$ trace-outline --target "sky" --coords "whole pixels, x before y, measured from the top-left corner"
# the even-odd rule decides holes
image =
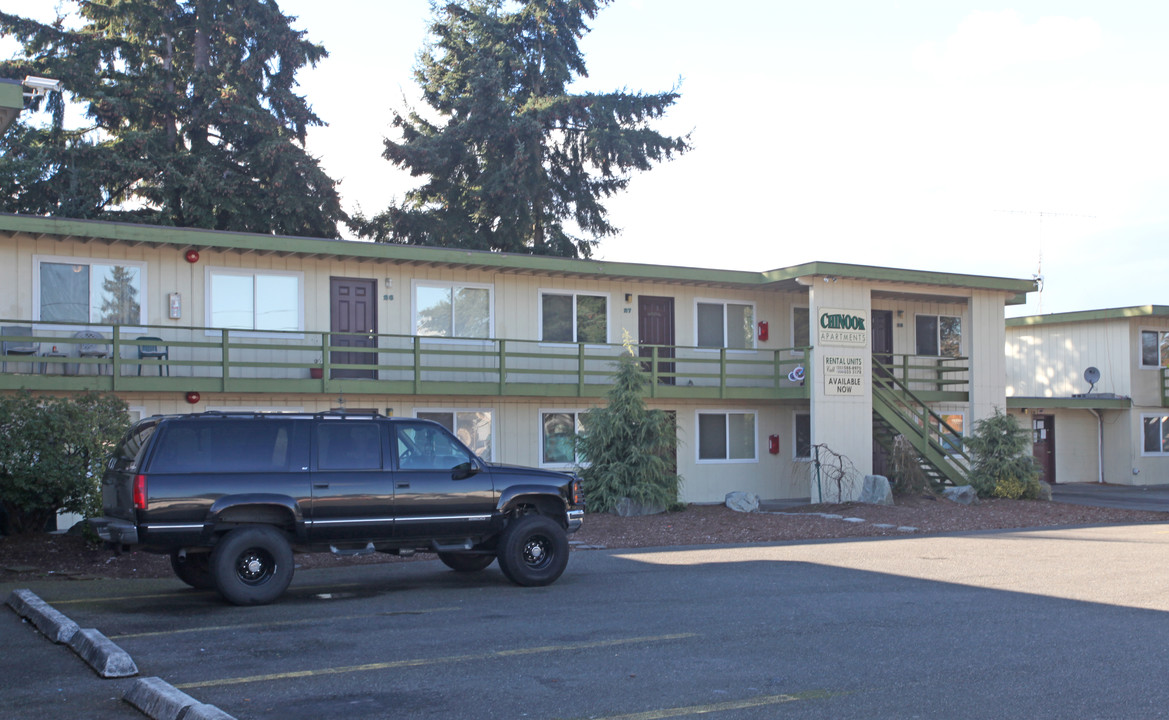
[[[692,151],[634,177],[626,192],[607,203],[620,234],[603,239],[594,256],[600,260],[760,271],[817,260],[1026,279],[1042,274],[1044,290],[1007,312],[1012,316],[1169,302],[1169,174],[1169,4],[1130,0],[1106,2],[1002,0],[1002,4],[956,1],[794,0],[616,0],[601,11],[581,45],[589,72],[573,90],[661,92],[677,87],[682,97],[655,128],[669,134],[691,134]],[[301,91],[328,126],[309,131],[308,149],[338,181],[345,209],[373,214],[399,198],[416,181],[381,157],[383,137],[392,135],[392,110],[419,104],[413,71],[431,19],[428,0],[280,0],[280,7],[331,55],[298,76]],[[36,3],[51,11],[53,0],[23,0],[17,13]]]

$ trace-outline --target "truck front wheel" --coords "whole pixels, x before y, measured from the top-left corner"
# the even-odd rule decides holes
[[[502,532],[497,552],[500,567],[506,577],[514,583],[524,586],[542,586],[550,584],[560,577],[567,565],[569,550],[567,535],[563,527],[549,517],[533,514],[514,518]]]
[[[279,531],[270,526],[249,526],[229,531],[218,543],[211,554],[210,567],[217,591],[228,601],[237,605],[260,605],[272,602],[286,590],[293,576],[293,555],[289,544]]]

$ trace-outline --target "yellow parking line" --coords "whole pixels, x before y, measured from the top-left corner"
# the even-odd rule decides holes
[[[830,698],[834,694],[824,691],[810,691],[804,693],[769,695],[710,704],[654,710],[637,713],[593,718],[596,720],[656,720],[705,714],[717,712],[754,708],[781,704],[803,700]]]
[[[666,635],[625,638],[497,651],[484,653],[430,658],[422,658],[339,667],[203,681],[174,685],[179,689],[189,689],[243,684],[381,670],[486,660],[537,654],[574,651],[643,643],[661,642],[696,637],[695,633],[683,633]]]
[[[48,601],[53,605],[64,605],[147,599],[208,596],[216,594],[212,590],[198,591],[188,587],[164,593],[148,594],[131,594],[115,596],[77,598]],[[336,584],[305,586],[293,586],[287,594],[298,594],[304,592],[324,589],[335,590],[345,588],[368,586],[368,583],[349,583],[345,584]]]
[[[118,639],[137,638],[203,632],[231,631],[254,628],[265,628],[281,626],[289,626],[313,624],[320,625],[320,618],[310,618],[310,619],[211,626],[200,626],[189,628],[160,631],[122,634],[109,636],[110,640]],[[396,611],[358,615],[330,617],[330,621],[343,621],[376,617],[387,617],[425,614],[459,610],[455,607],[442,607],[428,609],[405,611]]]

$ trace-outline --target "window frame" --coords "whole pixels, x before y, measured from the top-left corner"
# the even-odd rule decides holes
[[[809,347],[812,345],[811,338],[811,316],[810,307],[800,306],[792,306],[790,315],[791,319],[791,334],[790,339],[792,348]],[[805,345],[800,345],[797,336],[797,328],[801,325],[795,313],[801,310],[805,312],[807,316],[802,324],[802,326],[807,334],[807,341]],[[804,351],[796,349],[793,354],[798,357],[803,357]]]
[[[57,321],[43,320],[41,316],[41,263],[77,265],[84,265],[89,269],[92,294],[92,265],[111,265],[137,268],[139,275],[139,317],[136,325],[128,324],[120,327],[133,332],[142,331],[149,324],[148,273],[149,264],[145,261],[90,257],[62,256],[35,254],[32,258],[32,281],[33,323],[52,323],[51,328],[58,330],[87,330],[98,329],[111,330],[113,326],[90,322],[69,325],[69,321]]]
[[[694,416],[695,458],[696,464],[759,464],[759,412],[755,410],[729,409],[697,409]],[[704,415],[720,415],[726,417],[725,428],[727,453],[728,457],[720,458],[701,458],[702,448],[702,438],[700,417]],[[753,434],[752,441],[753,456],[749,458],[731,458],[729,450],[732,445],[730,415],[752,415]]]
[[[1169,341],[1169,330],[1157,328],[1142,327],[1138,329],[1138,344],[1139,368],[1146,370],[1159,370],[1163,368],[1169,367],[1169,348],[1163,355],[1159,349],[1165,348]],[[1144,351],[1144,342],[1143,338],[1146,333],[1155,334],[1157,339],[1157,345],[1159,352],[1158,362],[1161,364],[1153,365],[1145,364]]]
[[[495,316],[494,285],[490,283],[484,283],[419,279],[411,280],[410,317],[410,336],[419,337],[428,342],[434,342],[476,344],[493,341],[495,334]],[[486,335],[482,338],[471,338],[436,335],[419,335],[418,330],[418,292],[420,288],[445,289],[484,289],[488,291],[487,304],[487,316],[488,326]],[[452,307],[451,333],[453,333],[455,321]]]
[[[1165,443],[1166,433],[1166,425],[1169,425],[1169,411],[1158,413],[1142,413],[1140,417],[1141,422],[1140,429],[1140,455],[1143,457],[1169,457],[1169,443]],[[1161,448],[1157,451],[1151,451],[1146,448],[1145,437],[1145,429],[1146,421],[1154,418],[1158,419],[1161,427],[1160,437],[1161,439]]]
[[[964,356],[965,338],[965,333],[962,328],[963,324],[963,316],[941,313],[914,313],[914,348],[916,356],[921,357],[955,358]],[[936,331],[933,339],[937,350],[935,354],[920,353],[921,349],[918,328],[918,319],[924,317],[934,318],[936,322]],[[942,318],[950,318],[958,320],[958,350],[956,355],[943,354],[942,329]]]
[[[812,438],[811,412],[796,411],[792,413],[792,460],[795,462],[812,462],[813,458],[812,448],[814,444]],[[808,452],[806,456],[799,455],[799,426],[800,418],[807,418],[808,428]]]
[[[584,343],[586,346],[601,347],[612,343],[612,309],[611,294],[607,292],[579,290],[550,289],[540,288],[537,292],[537,328],[539,340],[543,345],[573,346]],[[572,333],[574,340],[570,341],[552,340],[545,339],[544,313],[544,298],[549,295],[572,297]],[[578,311],[578,300],[580,296],[604,298],[605,304],[605,339],[601,342],[579,340]]]
[[[234,337],[302,339],[305,335],[305,273],[301,271],[280,270],[259,268],[252,269],[217,266],[205,267],[204,280],[204,316],[206,327],[205,336],[216,336],[226,329]],[[257,276],[291,277],[297,279],[297,326],[295,330],[255,329],[257,295],[255,281]],[[214,326],[212,318],[213,306],[213,279],[216,275],[247,276],[253,279],[252,317],[253,329]]]
[[[959,455],[965,446],[966,432],[966,412],[962,411],[948,412],[950,411],[935,411],[938,416],[944,421],[949,422],[949,418],[955,417],[960,418],[960,427],[957,434],[960,443],[958,447],[954,447],[952,443],[947,441],[940,427],[934,427],[942,436],[942,444],[949,455]]]
[[[742,353],[755,352],[758,348],[758,341],[756,331],[756,325],[758,314],[755,301],[708,298],[699,297],[694,299],[693,312],[694,326],[694,345],[698,352],[716,352],[724,349],[728,352]],[[749,307],[751,312],[750,345],[744,348],[732,348],[727,345],[729,325],[727,314],[728,305],[736,305]],[[722,345],[718,347],[700,344],[699,311],[699,305],[720,305],[722,309]]]
[[[416,419],[427,419],[419,417],[419,413],[440,414],[452,414],[452,424],[454,429],[447,429],[462,442],[458,435],[458,413],[482,413],[488,415],[489,422],[490,441],[487,448],[491,457],[478,456],[486,462],[494,462],[497,456],[496,445],[496,416],[494,408],[442,407],[431,407],[417,406],[412,409],[412,416]],[[473,453],[475,449],[471,444],[463,442]]]
[[[581,418],[588,410],[581,408],[540,408],[537,415],[538,435],[538,467],[553,469],[569,469],[582,466],[579,456],[574,447],[573,462],[545,462],[545,416],[551,414],[569,414],[573,416],[574,433],[579,434],[583,429]]]

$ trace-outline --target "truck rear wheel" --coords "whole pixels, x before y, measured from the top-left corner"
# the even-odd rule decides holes
[[[495,556],[488,554],[477,554],[454,552],[439,552],[438,557],[446,566],[458,572],[468,573],[481,571],[490,565],[495,560]]]
[[[210,553],[206,552],[181,554],[177,549],[170,554],[171,565],[174,572],[179,579],[193,588],[201,590],[214,589],[215,583],[210,570]]]
[[[560,577],[567,565],[569,549],[566,531],[557,522],[546,516],[532,514],[521,516],[511,521],[501,534],[497,552],[500,567],[506,577],[514,583],[524,586],[542,586],[550,584]]]
[[[293,576],[293,556],[289,544],[277,529],[267,526],[249,526],[230,531],[216,545],[210,557],[210,569],[218,592],[228,601],[237,605],[257,605],[271,603],[286,590]]]

